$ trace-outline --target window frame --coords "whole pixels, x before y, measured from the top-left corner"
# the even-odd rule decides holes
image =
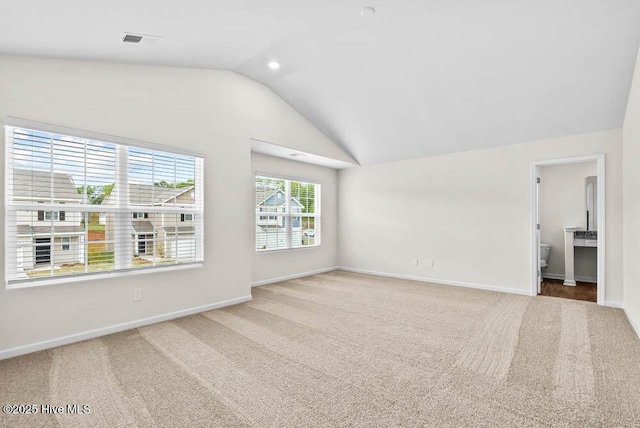
[[[255,193],[255,183],[258,178],[273,180],[283,180],[285,183],[285,204],[281,210],[269,211],[264,211],[256,205],[254,208],[255,212],[254,225],[257,231],[259,220],[269,220],[282,218],[286,220],[305,217],[314,217],[314,245],[307,245],[293,246],[291,242],[291,234],[292,221],[285,221],[285,247],[257,249],[257,236],[254,232],[254,249],[257,254],[266,254],[274,252],[304,249],[318,248],[322,246],[321,231],[322,182],[307,178],[287,176],[278,174],[256,171],[254,177],[254,200],[256,200]],[[295,213],[291,211],[291,182],[294,182],[314,185],[314,213]],[[301,229],[301,236],[305,231]]]
[[[53,216],[53,221],[60,221],[60,215],[59,211],[44,211],[44,221],[52,222],[51,221]]]
[[[193,207],[154,207],[151,211],[178,215],[185,211],[199,214],[200,221],[194,222],[195,253],[193,262],[178,262],[174,264],[147,266],[134,266],[131,260],[132,252],[129,231],[120,231],[115,245],[116,251],[120,250],[127,258],[122,255],[116,258],[113,270],[109,270],[38,278],[20,279],[10,278],[15,272],[17,264],[16,252],[5,251],[5,275],[4,280],[6,289],[16,289],[75,282],[90,281],[94,279],[108,278],[157,272],[201,268],[204,264],[204,174],[205,154],[193,150],[142,141],[37,122],[6,116],[3,121],[5,138],[5,220],[5,236],[10,237],[9,226],[16,227],[16,217],[20,211],[27,211],[49,213],[49,220],[44,220],[52,223],[51,216],[57,217],[53,221],[60,221],[61,216],[68,217],[69,212],[79,213],[82,218],[90,212],[113,213],[124,223],[131,222],[133,212],[139,212],[140,208],[129,204],[128,173],[128,161],[127,152],[129,147],[194,157],[195,166],[194,187],[191,192],[195,195]],[[13,157],[13,128],[17,128],[113,144],[116,148],[116,170],[115,183],[121,183],[118,201],[114,206],[104,205],[66,204],[64,214],[59,213],[60,205],[52,202],[35,201],[27,203],[13,201],[13,175],[15,159]],[[127,261],[128,266],[118,266],[118,258]],[[20,245],[16,238],[16,246]],[[9,262],[13,256],[13,263]]]

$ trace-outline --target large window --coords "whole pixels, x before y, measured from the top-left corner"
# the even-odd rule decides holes
[[[316,246],[320,245],[320,184],[257,175],[256,180],[256,251],[263,251]]]
[[[203,159],[201,155],[187,153],[179,149],[163,148],[122,139],[9,119],[5,127],[7,181],[6,186],[6,279],[9,286],[24,286],[47,282],[68,281],[80,276],[87,277],[135,270],[195,266],[203,262]]]

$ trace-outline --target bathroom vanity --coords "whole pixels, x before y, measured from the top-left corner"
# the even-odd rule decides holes
[[[563,285],[574,286],[576,285],[575,276],[575,247],[597,247],[597,231],[587,231],[572,227],[564,227],[565,237],[565,277]]]
[[[563,285],[576,286],[575,275],[575,247],[598,247],[597,235],[597,177],[586,177],[585,182],[586,218],[587,231],[580,227],[564,227],[565,239],[565,277]]]

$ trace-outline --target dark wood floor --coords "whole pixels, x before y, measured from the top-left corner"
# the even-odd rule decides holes
[[[597,284],[593,283],[577,282],[577,286],[566,286],[562,285],[563,281],[554,279],[544,279],[541,285],[541,290],[540,295],[565,298],[584,301],[597,302]]]

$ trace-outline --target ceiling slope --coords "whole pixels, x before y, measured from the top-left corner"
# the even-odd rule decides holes
[[[154,0],[94,2],[67,0],[61,8],[59,1],[4,1],[0,24],[0,52],[6,53],[232,70],[268,85],[361,164],[398,160],[621,127],[640,38],[640,3],[636,0],[434,0],[424,1],[380,0],[365,4],[351,0],[326,0],[322,2],[303,2],[295,0],[191,0]],[[124,32],[163,36],[155,46],[125,45],[120,40]],[[361,17],[362,6],[375,6],[375,16]],[[282,64],[278,71],[270,70],[265,64],[275,58]]]

